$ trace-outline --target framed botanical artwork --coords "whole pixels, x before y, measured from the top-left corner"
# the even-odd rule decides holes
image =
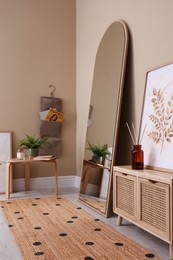
[[[143,103],[143,108],[141,117],[140,130],[140,138],[142,146],[144,153],[144,162],[145,166],[167,170],[173,172],[173,62],[169,63],[161,66],[148,71],[146,74],[145,91]]]
[[[12,132],[10,131],[0,131],[0,193],[4,193],[5,192],[6,182],[6,160],[10,159],[12,156]]]

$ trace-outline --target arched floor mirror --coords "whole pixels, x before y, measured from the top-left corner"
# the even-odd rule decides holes
[[[128,30],[126,25],[123,20],[118,20],[109,26],[109,27],[104,34],[100,43],[96,56],[91,97],[89,108],[89,114],[86,135],[86,141],[85,148],[89,148],[89,144],[102,146],[107,145],[111,155],[103,160],[101,164],[92,159],[92,151],[85,149],[84,154],[83,167],[81,177],[81,183],[80,187],[79,200],[103,215],[107,217],[109,212],[109,207],[111,198],[112,174],[116,149],[118,128],[120,115],[123,90],[128,44]]]

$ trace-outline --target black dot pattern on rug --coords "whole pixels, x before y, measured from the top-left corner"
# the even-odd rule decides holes
[[[67,223],[73,223],[73,221],[69,220],[71,221],[67,221]]]
[[[7,204],[11,204],[13,203],[9,201],[8,203],[7,201]]]
[[[36,246],[41,245],[41,242],[34,242],[33,245]]]
[[[39,230],[42,228],[40,227],[36,227],[33,229]]]
[[[96,222],[101,220],[99,219],[95,219]]]
[[[62,199],[59,197],[55,198],[58,199]]]
[[[79,217],[75,216],[70,217],[73,219],[77,219]]]
[[[35,198],[35,200],[39,200],[41,198]]]
[[[9,224],[8,227],[13,227],[13,225],[11,224]]]
[[[88,245],[94,245],[94,242],[89,241],[84,244]]]
[[[81,207],[77,207],[78,210],[83,209]]]
[[[55,206],[60,206],[62,204],[55,204]]]
[[[60,233],[59,236],[67,236],[67,233]]]
[[[37,204],[33,203],[32,206],[37,206]]]
[[[43,252],[37,252],[33,255],[43,255],[45,253]]]
[[[21,212],[17,211],[15,212],[13,213],[15,214],[19,214]]]
[[[145,255],[147,258],[154,258],[156,256],[154,254],[150,253],[149,253]]]
[[[49,213],[45,213],[47,212],[43,213],[43,215],[49,215]]]
[[[1,208],[4,208],[4,206],[1,206]]]
[[[101,228],[95,228],[94,231],[101,231]]]
[[[21,220],[25,219],[22,217],[17,218],[20,220]]]
[[[123,246],[123,243],[119,242],[116,242],[115,245],[118,246]]]
[[[86,260],[93,260],[95,259],[89,256],[87,256],[83,259]]]

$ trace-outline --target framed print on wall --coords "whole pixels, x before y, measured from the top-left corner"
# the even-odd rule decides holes
[[[145,91],[143,103],[143,109],[141,117],[140,130],[140,138],[142,142],[142,148],[144,152],[144,165],[147,167],[157,168],[173,172],[173,62],[169,63],[161,66],[148,71],[146,74]]]
[[[1,162],[0,169],[0,193],[4,193],[5,192],[6,182],[6,160],[10,159],[12,156],[12,132],[10,131],[0,131],[0,164]]]

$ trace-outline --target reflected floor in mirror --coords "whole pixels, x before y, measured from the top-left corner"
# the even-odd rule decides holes
[[[79,197],[80,201],[85,203],[86,204],[90,206],[94,209],[101,213],[105,214],[106,210],[106,199],[96,198],[96,197],[83,194],[80,194]]]

